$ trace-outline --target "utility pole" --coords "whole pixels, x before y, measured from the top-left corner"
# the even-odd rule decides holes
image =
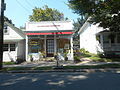
[[[4,13],[5,7],[4,0],[0,0],[0,69],[2,69],[3,63],[2,65],[3,61],[3,34],[4,20]]]

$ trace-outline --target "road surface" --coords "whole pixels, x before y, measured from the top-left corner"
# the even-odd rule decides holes
[[[110,71],[112,72],[90,72],[92,73],[84,72],[56,72],[34,73],[0,73],[0,90],[120,90],[120,72],[114,72]]]

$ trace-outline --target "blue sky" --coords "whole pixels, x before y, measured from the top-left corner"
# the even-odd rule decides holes
[[[6,16],[10,19],[11,19],[14,24],[18,27],[23,26],[25,25],[25,21],[26,23],[29,19],[29,15],[33,14],[32,13],[32,9],[35,7],[43,7],[44,5],[48,5],[49,8],[54,8],[58,10],[63,13],[64,13],[64,16],[69,18],[71,20],[75,20],[79,17],[76,13],[75,15],[71,9],[69,9],[69,7],[64,3],[67,3],[68,0],[5,0],[6,5],[5,16]]]

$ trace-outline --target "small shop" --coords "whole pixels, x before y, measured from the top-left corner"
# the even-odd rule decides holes
[[[26,32],[25,30],[26,38],[26,60],[31,60],[28,58],[32,57],[34,61],[35,60],[40,60],[41,58],[48,57],[53,57],[57,54],[59,53],[59,54],[61,58],[61,60],[65,60],[65,56],[66,58],[67,56],[68,60],[73,60],[73,40],[72,36],[73,32],[73,26],[71,21],[44,21],[40,22],[27,22],[26,25]]]

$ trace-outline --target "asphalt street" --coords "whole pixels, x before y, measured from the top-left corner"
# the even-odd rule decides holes
[[[53,72],[35,73],[0,73],[0,90],[120,90],[120,72],[118,71],[116,72],[110,71],[108,72]]]

